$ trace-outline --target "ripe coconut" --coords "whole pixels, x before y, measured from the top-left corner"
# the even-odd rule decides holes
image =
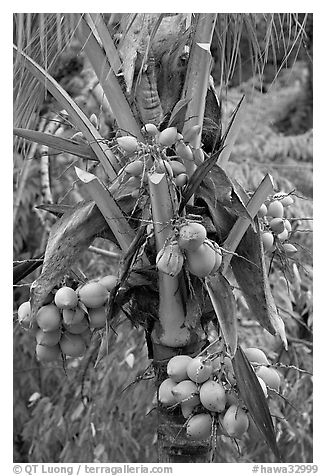
[[[276,218],[282,218],[284,213],[284,208],[280,200],[274,200],[269,204],[267,212],[267,215]]]
[[[158,143],[163,146],[166,147],[170,147],[175,144],[177,140],[177,136],[178,132],[176,127],[168,127],[159,133],[158,139]]]
[[[79,322],[75,324],[68,325],[64,323],[64,328],[72,334],[81,334],[86,331],[89,327],[89,324],[86,318],[84,317],[81,322]]]
[[[192,359],[190,356],[186,355],[179,355],[172,357],[169,361],[167,365],[167,373],[170,378],[175,382],[177,383],[182,381],[188,379],[187,371],[187,367],[190,362]]]
[[[262,239],[264,250],[267,251],[271,250],[273,246],[274,242],[274,237],[272,233],[270,232],[266,232],[262,234]]]
[[[103,328],[106,324],[106,311],[104,306],[102,306],[102,307],[94,309],[89,309],[89,311],[88,315],[90,328]]]
[[[118,277],[114,275],[108,275],[103,277],[97,282],[102,285],[110,292],[116,285],[118,281]]]
[[[186,173],[186,168],[183,163],[182,163],[177,160],[171,160],[170,162],[170,166],[173,172],[173,174],[175,177],[183,173]]]
[[[198,384],[203,383],[211,377],[213,371],[213,367],[211,361],[206,361],[200,357],[196,357],[188,364],[187,369],[187,374],[190,379],[194,382]]]
[[[36,320],[39,327],[45,332],[49,331],[53,331],[60,328],[61,320],[61,315],[59,310],[57,306],[53,304],[49,304],[41,307],[38,311],[36,315]]]
[[[205,240],[195,251],[186,251],[187,264],[189,272],[194,275],[200,278],[204,278],[213,272],[216,268],[216,263],[219,268],[221,261],[221,255],[217,254],[215,247],[209,240]]]
[[[185,142],[190,143],[194,141],[200,133],[201,131],[201,126],[199,125],[194,125],[187,129],[186,130],[183,135],[183,138]]]
[[[193,162],[194,160],[193,154],[192,150],[190,146],[185,144],[183,141],[178,141],[175,147],[175,148],[177,156],[183,161]]]
[[[231,405],[227,410],[224,415],[222,422],[224,428],[229,435],[230,436],[236,438],[240,438],[248,430],[249,424],[249,420],[247,415],[244,410],[236,405]]]
[[[193,440],[207,440],[211,436],[212,426],[212,418],[210,414],[206,413],[201,413],[196,415],[195,415],[189,419],[186,429],[186,433],[189,438]]]
[[[286,254],[291,256],[297,252],[297,248],[293,245],[290,243],[285,243],[283,246],[283,248]]]
[[[107,300],[109,294],[106,288],[100,283],[90,282],[81,287],[78,292],[80,301],[88,308],[97,308],[103,306]]]
[[[171,378],[166,378],[160,385],[158,391],[158,399],[164,407],[165,406],[169,406],[173,405],[177,403],[175,396],[172,393],[173,388],[177,385],[176,384]]]
[[[159,134],[159,132],[156,126],[156,125],[149,123],[147,124],[145,124],[142,129],[142,132],[145,132],[148,136],[153,137],[154,137]]]
[[[177,175],[174,180],[175,185],[179,187],[183,187],[188,182],[189,178],[187,174],[186,173],[182,173],[178,175]]]
[[[172,241],[164,246],[158,253],[156,259],[156,263],[158,270],[173,277],[178,275],[182,268],[184,261],[183,255],[177,241]]]
[[[267,206],[263,203],[258,211],[257,215],[259,216],[257,217],[264,218],[262,217],[266,216],[267,212]]]
[[[224,411],[226,404],[226,394],[224,389],[222,385],[217,382],[212,380],[208,380],[201,385],[200,392],[200,400],[203,406],[210,411],[216,412],[220,412]]]
[[[21,326],[25,329],[33,329],[37,328],[37,324],[35,320],[35,319],[32,318],[31,311],[30,301],[26,301],[21,304],[18,309],[18,321]]]
[[[274,218],[269,222],[270,227],[274,233],[279,234],[283,232],[285,228],[285,224],[282,218]]]
[[[198,389],[194,382],[190,380],[184,380],[180,382],[176,384],[176,385],[171,391],[175,398],[177,402],[181,403],[182,402],[192,402],[198,404],[199,402]]]
[[[244,348],[244,352],[250,363],[254,363],[262,365],[268,365],[269,363],[268,359],[263,351],[257,348],[254,347]]]
[[[50,347],[55,345],[59,343],[61,337],[61,333],[60,329],[58,329],[53,331],[45,332],[43,330],[39,329],[36,334],[36,342],[41,345]]]
[[[76,293],[71,287],[64,286],[60,288],[59,288],[55,295],[54,300],[55,305],[60,309],[72,309],[76,307],[78,303],[78,297]]]
[[[137,150],[138,146],[138,142],[136,138],[132,136],[125,136],[117,138],[117,142],[120,147],[124,151],[128,153],[133,153]]]
[[[125,170],[125,172],[132,176],[136,177],[142,175],[143,171],[144,165],[143,161],[139,160],[136,160],[126,165]]]
[[[256,372],[257,377],[259,377],[264,381],[267,386],[274,390],[278,392],[279,390],[280,385],[281,381],[280,376],[276,370],[272,368],[263,366],[261,366]]]
[[[79,324],[83,320],[85,316],[85,312],[79,307],[75,308],[77,309],[63,309],[62,314],[64,324],[69,325],[67,326],[72,325]]]
[[[294,202],[294,198],[293,200],[292,196],[288,195],[284,197],[280,200],[283,206],[283,207],[287,207],[293,204]]]
[[[180,405],[182,414],[184,418],[189,418],[189,417],[193,412],[195,408],[199,405],[200,401],[200,400],[193,399],[193,400],[181,402]]]
[[[287,229],[284,229],[283,232],[278,234],[277,237],[279,240],[283,242],[284,241],[288,239],[289,233]]]
[[[181,227],[179,230],[178,242],[181,249],[189,251],[194,251],[198,249],[204,242],[207,237],[207,233],[205,228],[202,224],[195,222],[189,222]]]

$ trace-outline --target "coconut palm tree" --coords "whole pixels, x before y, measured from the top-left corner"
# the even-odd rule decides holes
[[[270,50],[274,51],[281,40],[285,50],[284,64],[304,37],[306,17],[295,14],[138,14],[14,14],[15,132],[18,147],[22,147],[22,139],[43,144],[44,210],[59,217],[55,227],[45,221],[48,231],[44,248],[37,257],[43,259],[43,270],[31,287],[31,311],[34,318],[51,292],[73,265],[78,256],[91,246],[95,236],[101,235],[121,248],[122,256],[117,284],[111,289],[99,358],[112,338],[111,326],[121,310],[129,306],[129,315],[146,330],[149,357],[153,362],[158,391],[158,461],[163,462],[209,462],[216,436],[225,430],[218,413],[205,411],[209,424],[209,435],[192,434],[191,417],[202,412],[192,407],[189,413],[180,410],[180,399],[163,402],[161,384],[168,378],[167,365],[173,356],[182,355],[201,358],[201,365],[209,367],[214,359],[219,358],[218,374],[227,392],[235,391],[267,443],[279,458],[273,424],[261,387],[237,340],[234,297],[227,277],[233,273],[256,319],[270,334],[279,334],[286,347],[285,327],[277,312],[269,287],[256,215],[263,202],[273,193],[273,184],[268,174],[251,197],[227,175],[227,163],[239,130],[245,105],[245,98],[238,106],[228,127],[222,131],[220,101],[211,77],[213,62],[211,53],[212,41],[216,51],[214,59],[220,67],[220,91],[227,85],[239,61],[241,37],[246,34],[252,53],[252,71],[261,76]],[[111,135],[102,136],[96,117],[88,116],[55,78],[61,50],[73,42],[83,49],[102,96],[102,104],[111,119]],[[49,182],[47,178],[49,148],[70,153],[94,167],[75,167],[76,178],[83,184],[92,200],[79,202],[71,208],[52,203]],[[181,243],[187,226],[193,234],[197,225],[206,231],[194,250]],[[72,124],[77,134],[69,138],[59,135],[54,124],[59,118]],[[47,128],[40,127],[40,116],[52,109],[63,111]],[[265,45],[261,48],[256,31],[257,25],[266,27]],[[170,165],[177,157],[182,167],[182,180]],[[30,262],[18,274],[18,278],[31,271]],[[287,23],[290,37],[285,39],[283,28]],[[196,261],[195,252],[200,246],[203,252]],[[182,403],[190,402],[192,395],[181,398]],[[204,259],[208,260],[208,269],[201,269]],[[27,174],[21,173],[20,190]],[[137,166],[141,172],[130,172]]]

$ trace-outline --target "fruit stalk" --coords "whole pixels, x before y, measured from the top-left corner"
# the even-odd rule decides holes
[[[181,347],[187,344],[190,336],[188,329],[184,326],[185,316],[178,276],[172,277],[158,270],[159,284],[159,294],[160,298],[159,307],[159,324],[154,328],[153,335],[153,341],[162,345],[172,347]],[[172,232],[172,228],[171,221],[174,215],[176,206],[174,203],[173,189],[169,185],[168,181],[164,173],[155,173],[150,174],[148,179],[153,218],[156,247],[159,252],[165,245]]]
[[[178,276],[172,277],[159,271],[159,291],[160,299],[158,312],[159,316],[159,323],[154,328],[152,333],[153,353],[153,364],[155,371],[157,388],[167,377],[166,367],[168,359],[180,352],[180,348],[184,348],[183,353],[198,353],[201,343],[198,338],[196,342],[189,344],[190,334],[184,325],[185,316]],[[179,406],[172,410],[165,407],[159,401],[157,410],[158,420],[158,462],[163,463],[184,463],[199,462],[203,463],[209,461],[210,446],[208,442],[192,441],[187,437],[185,421]],[[174,201],[173,190],[164,174],[153,173],[149,175],[148,180],[157,251],[163,248],[172,231],[171,219],[173,218],[176,208]]]

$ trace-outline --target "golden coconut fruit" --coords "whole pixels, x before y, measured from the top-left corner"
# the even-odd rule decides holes
[[[182,250],[193,251],[197,250],[204,242],[207,237],[207,233],[205,228],[202,224],[195,222],[190,222],[180,227],[179,231],[178,242],[180,247]]]
[[[120,148],[127,153],[135,153],[138,148],[138,141],[135,137],[131,136],[123,136],[117,138],[117,142]]]
[[[264,250],[267,251],[271,250],[273,246],[274,242],[274,235],[270,232],[264,232],[262,235],[262,239]]]
[[[64,323],[64,328],[69,332],[72,334],[81,334],[86,331],[89,327],[89,325],[88,321],[85,316],[80,322],[74,324],[68,325]]]
[[[156,263],[158,270],[173,277],[178,275],[182,268],[184,262],[184,258],[181,250],[179,246],[177,241],[172,241],[165,245],[158,253],[156,259]]]
[[[158,138],[158,143],[163,146],[166,147],[170,147],[175,144],[177,140],[177,136],[178,132],[176,127],[168,127],[159,133]]]
[[[172,389],[171,391],[175,398],[177,402],[181,403],[182,402],[192,402],[198,404],[200,403],[199,396],[199,392],[197,387],[195,383],[191,380],[183,380],[175,385]]]
[[[106,276],[105,276],[100,279],[99,279],[98,283],[102,285],[110,292],[116,285],[118,281],[118,277],[114,275],[108,275]]]
[[[39,327],[45,332],[49,331],[53,331],[60,328],[61,320],[61,316],[60,312],[58,308],[55,304],[49,304],[41,307],[38,311],[36,315],[36,320]]]
[[[201,385],[200,392],[200,400],[202,404],[207,410],[215,412],[220,412],[224,411],[226,404],[226,394],[224,389],[222,385],[217,382],[212,380],[208,380]]]
[[[241,438],[244,433],[248,430],[249,424],[249,420],[247,415],[245,411],[240,407],[236,405],[231,405],[227,410],[224,415],[222,422],[224,428],[229,435],[230,436],[236,438]]]
[[[159,403],[160,401],[163,406],[171,406],[177,403],[176,399],[172,392],[173,388],[177,385],[176,384],[172,379],[168,378],[167,377],[160,385],[158,391],[158,397]]]
[[[270,363],[269,362],[264,352],[260,349],[254,347],[244,348],[244,352],[250,363],[253,363],[263,365],[267,365]]]
[[[187,367],[190,362],[192,359],[190,356],[186,355],[176,355],[170,359],[167,365],[167,373],[170,378],[177,383],[183,380],[189,379],[188,378],[187,371]]]
[[[220,265],[221,256],[216,250],[214,245],[209,240],[205,240],[195,251],[186,251],[186,260],[188,269],[190,273],[200,278],[206,277],[212,273],[216,269],[216,264]],[[219,261],[217,263],[217,258]]]
[[[280,387],[281,381],[280,375],[279,374],[275,369],[268,367],[264,366],[260,366],[256,371],[256,375],[262,379],[268,387],[278,392]]]
[[[106,288],[102,284],[93,282],[89,282],[81,287],[78,292],[80,301],[88,308],[97,308],[103,306],[106,302],[108,298],[109,294]]]
[[[77,309],[63,309],[62,314],[63,319],[63,323],[69,326],[69,325],[73,325],[78,324],[83,320],[85,316],[85,312],[79,307],[75,308]]]
[[[55,293],[54,302],[56,306],[60,309],[72,309],[76,307],[78,303],[78,298],[77,293],[70,287],[64,286],[60,288],[59,288],[57,292]]]
[[[125,166],[125,172],[132,176],[137,177],[142,175],[143,171],[144,165],[143,161],[139,160],[134,160],[136,161],[131,162]]]
[[[61,337],[61,333],[60,329],[59,329],[52,331],[45,332],[41,329],[39,329],[36,334],[36,340],[37,344],[38,344],[51,347],[59,343]]]
[[[103,307],[93,309],[89,309],[88,315],[90,328],[101,328],[105,327],[106,323],[106,311],[104,306],[101,306]]]
[[[210,378],[212,374],[213,370],[213,366],[211,361],[206,361],[201,357],[196,357],[191,360],[187,367],[187,374],[190,379],[197,384],[201,384]]]
[[[273,200],[268,206],[267,215],[276,218],[282,218],[284,213],[284,208],[280,200]]]
[[[189,438],[193,440],[202,440],[202,441],[206,440],[211,436],[212,430],[212,418],[210,414],[206,413],[200,413],[190,418],[187,424],[186,429],[186,433]]]

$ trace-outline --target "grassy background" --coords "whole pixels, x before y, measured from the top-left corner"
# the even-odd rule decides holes
[[[35,359],[35,340],[18,326],[15,313],[20,303],[28,299],[28,287],[18,287],[14,294],[14,462],[156,462],[156,431],[155,390],[153,380],[142,380],[125,389],[149,364],[144,333],[141,328],[134,329],[128,321],[121,322],[110,342],[109,353],[94,370],[99,341],[95,335],[92,346],[85,357],[68,361],[66,370],[54,364],[42,365]],[[285,354],[278,339],[272,337],[249,319],[248,309],[240,294],[237,295],[239,334],[241,345],[262,347],[271,360],[312,371],[312,274],[312,221],[304,219],[312,216],[312,164],[311,95],[307,63],[302,55],[282,72],[272,84],[267,74],[262,86],[261,81],[245,74],[245,81],[234,80],[226,92],[221,93],[224,125],[244,92],[249,104],[241,133],[232,153],[228,171],[249,191],[255,189],[266,172],[271,173],[279,190],[296,191],[296,201],[289,211],[289,217],[296,218],[295,242],[299,245],[298,264],[302,281],[300,285],[291,278],[288,290],[284,282],[284,268],[276,259],[271,265],[270,278],[275,299],[285,323],[289,341],[289,351]],[[285,398],[276,395],[270,398],[270,407],[276,422],[278,444],[285,462],[312,462],[312,376],[293,369],[280,369],[283,377],[281,391]],[[40,221],[32,209],[38,199],[39,179],[37,165],[32,163],[29,179],[19,211],[14,237],[14,259],[24,259],[33,255],[39,244]],[[273,462],[272,455],[252,428],[238,446],[225,437],[218,438],[215,462]],[[110,131],[110,118],[104,117],[98,104],[87,91],[92,77],[85,64],[69,73],[62,73],[64,85],[89,115],[94,112],[100,116],[103,130]],[[51,173],[54,198],[61,198],[69,190],[64,203],[74,203],[73,179],[69,167],[72,158],[64,154],[52,166]],[[78,264],[90,279],[114,272],[115,263],[87,251]],[[15,181],[22,163],[23,152],[15,155]],[[105,240],[97,240],[94,244],[108,249]],[[36,274],[27,278],[24,282],[32,282]]]

